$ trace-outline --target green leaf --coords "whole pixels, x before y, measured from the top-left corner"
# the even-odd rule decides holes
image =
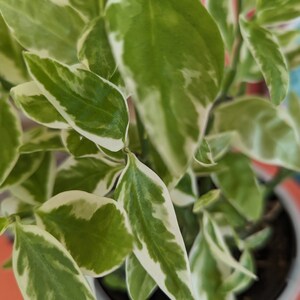
[[[207,5],[208,10],[218,25],[227,49],[230,51],[232,48],[234,42],[235,34],[235,22],[236,24],[234,13],[235,11],[234,2],[232,1],[208,0],[206,5]]]
[[[216,201],[220,198],[220,195],[221,191],[217,189],[213,189],[200,197],[195,203],[193,208],[193,212],[195,213],[199,213],[203,209]]]
[[[300,16],[300,4],[298,0],[259,0],[257,7],[257,14],[258,22],[265,24],[280,23],[285,22],[291,20]]]
[[[277,108],[271,103],[260,98],[251,97],[251,98],[238,99],[231,103],[219,106],[215,112],[214,132],[236,131],[237,132],[232,141],[232,146],[254,159],[270,164],[282,166],[294,170],[300,170],[300,149],[297,140],[297,135],[291,126],[289,118],[281,108]]]
[[[106,0],[87,0],[89,1],[81,0],[68,0],[68,1],[73,8],[82,13],[85,17],[85,18],[92,19],[98,16],[103,9],[104,8],[100,6],[103,6]]]
[[[2,266],[2,269],[7,270],[12,269],[12,258],[11,258],[7,260],[2,264],[1,268]]]
[[[204,213],[203,222],[203,234],[206,241],[211,252],[215,259],[219,260],[228,266],[238,271],[251,278],[256,279],[256,277],[254,273],[246,268],[241,264],[237,261],[235,259],[231,254],[224,240],[224,238],[220,230],[217,225],[208,214],[209,213]]]
[[[243,242],[246,249],[252,249],[256,250],[264,247],[269,240],[271,235],[272,235],[272,229],[269,227],[267,227],[246,238]]]
[[[178,0],[160,1],[123,0],[125,1],[112,1],[108,3],[106,13],[108,24],[109,38],[118,66],[136,105],[151,140],[173,175],[180,177],[185,173],[188,164],[191,160],[206,126],[209,111],[219,89],[222,78],[224,61],[224,54],[223,43],[216,25],[206,10],[198,0],[176,1]]]
[[[102,77],[110,81],[117,68],[114,58],[112,54],[111,49],[106,32],[105,23],[103,17],[99,17],[90,22],[85,29],[78,43],[78,58],[88,69]]]
[[[10,32],[1,15],[0,16],[0,59],[1,63],[0,68],[0,77],[13,84],[17,84],[21,83],[25,81],[27,76],[25,65],[22,55],[22,49],[18,43],[13,39]]]
[[[201,166],[206,167],[211,167],[215,165],[216,165],[216,163],[212,155],[212,150],[211,152],[210,146],[205,138],[204,138],[201,143],[200,146],[195,155],[195,159]]]
[[[35,82],[29,82],[22,84],[15,87],[11,90],[11,95],[14,100],[16,104],[24,113],[28,118],[38,123],[50,128],[57,129],[62,129],[70,127],[68,124],[42,93]]]
[[[65,249],[53,236],[33,225],[26,225],[16,224],[16,238],[13,251],[13,270],[24,299],[29,300],[54,299],[65,299],[96,300],[91,292],[87,282],[80,270],[71,256]]]
[[[54,195],[64,191],[73,190],[81,190],[101,196],[107,195],[112,188],[123,167],[123,166],[109,161],[100,157],[73,158],[69,158],[59,169],[56,178],[54,189]]]
[[[288,99],[287,104],[287,109],[289,116],[291,120],[291,124],[293,127],[297,136],[297,139],[300,143],[300,100],[298,96],[294,93],[291,93]]]
[[[10,187],[21,183],[30,177],[37,169],[41,163],[44,153],[41,152],[39,153],[22,154],[19,158],[13,169],[6,179],[2,184],[0,187],[2,189]]]
[[[18,185],[14,186],[10,189],[11,193],[16,197],[27,203],[32,204],[37,204],[42,203],[48,200],[52,195],[55,177],[55,167],[56,169],[55,159],[52,153],[48,152],[49,153],[45,153],[44,157],[41,163],[38,168],[29,178]]]
[[[127,212],[132,229],[136,246],[134,250],[134,253],[141,264],[147,271],[161,289],[172,299],[193,299],[191,285],[189,267],[185,247],[178,225],[174,209],[167,188],[158,176],[151,170],[139,161],[131,152],[128,156],[127,165],[120,178],[115,193],[116,198],[121,202]]]
[[[221,287],[221,291],[224,293],[234,292],[235,293],[239,293],[245,290],[253,283],[253,279],[248,276],[237,270],[235,270],[230,276],[226,278]],[[254,272],[255,271],[253,258],[251,254],[248,250],[245,250],[241,256],[240,260],[240,264],[247,269],[252,272]]]
[[[8,197],[1,201],[1,206],[0,208],[1,214],[8,217],[14,214],[26,211],[28,211],[33,208],[32,207],[30,204],[23,202],[21,200],[14,197]]]
[[[20,148],[20,153],[31,153],[45,151],[60,151],[64,149],[64,147],[61,140],[60,133],[57,131],[49,131],[45,129],[47,128],[41,127],[37,127],[25,132],[25,133],[23,137],[23,144]]]
[[[0,0],[0,10],[6,23],[13,33],[14,36],[23,47],[33,52],[52,57],[67,63],[73,63],[77,62],[76,47],[76,43],[79,36],[84,25],[83,21],[79,14],[71,7],[63,4],[58,1],[44,0]]]
[[[195,175],[193,171],[189,168],[186,174],[181,178],[179,182],[175,187],[176,188],[171,188],[170,193],[171,198],[173,203],[178,206],[186,206],[192,203],[196,200],[198,193],[197,184],[197,180]]]
[[[5,232],[7,228],[10,224],[10,222],[8,218],[4,217],[0,217],[0,235],[1,235]]]
[[[223,280],[224,265],[220,269],[220,262],[217,262],[212,254],[208,244],[205,239],[203,233],[199,233],[195,240],[189,255],[191,269],[194,289],[196,297],[195,299],[199,300],[203,299],[210,300],[227,300],[226,294],[223,294],[220,290]],[[228,271],[225,265],[226,274]]]
[[[300,47],[297,47],[297,48],[290,51],[286,53],[286,58],[288,62],[289,68],[291,69],[295,69],[299,67],[300,63]]]
[[[127,106],[125,100],[118,90],[113,85],[89,71],[73,67],[69,67],[51,59],[46,58],[42,58],[34,54],[26,53],[25,58],[27,64],[31,75],[35,80],[38,86],[49,101],[65,119],[74,130],[90,140],[112,151],[117,151],[123,148],[127,134],[128,120]]]
[[[0,99],[0,130],[1,142],[2,146],[0,148],[0,186],[6,178],[14,167],[17,161],[19,156],[18,149],[21,144],[21,126],[19,118],[12,106],[7,99]]]
[[[102,276],[111,272],[122,264],[126,257],[132,251],[132,239],[127,222],[126,216],[123,210],[114,200],[94,195],[79,191],[72,191],[62,193],[54,197],[41,206],[36,212],[38,224],[63,243],[84,273],[91,276]]]
[[[289,77],[287,65],[276,36],[270,31],[253,22],[248,22],[242,18],[240,20],[241,32],[244,40],[261,70],[269,88],[272,101],[277,105],[284,99],[287,93],[289,82]]]
[[[264,208],[263,195],[253,170],[250,165],[250,160],[242,154],[236,153],[229,153],[219,162],[227,168],[226,171],[220,172],[213,175],[213,179],[215,183],[230,202],[239,212],[249,220],[258,220],[262,213]]]
[[[75,157],[77,157],[88,156],[98,154],[99,150],[95,144],[91,141],[82,136],[75,131],[71,129],[67,130],[63,130],[61,135],[63,143],[68,151]]]
[[[212,156],[214,161],[218,161],[219,160],[229,151],[232,139],[233,139],[234,132],[225,132],[223,133],[211,135],[206,136],[206,141],[208,144],[211,152],[211,156]]]
[[[132,300],[143,300],[148,299],[155,289],[156,287],[156,283],[150,276],[142,266],[133,253],[127,258],[126,263],[126,276],[127,288],[129,293]]]

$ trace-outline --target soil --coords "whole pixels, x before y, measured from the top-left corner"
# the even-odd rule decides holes
[[[256,270],[259,280],[254,283],[248,290],[237,296],[237,300],[276,300],[287,284],[287,279],[296,254],[296,236],[289,216],[283,208],[274,219],[262,224],[257,230],[261,229],[268,225],[272,228],[273,232],[267,245],[261,249],[254,252]],[[129,297],[125,293],[105,289],[105,286],[104,289],[112,300],[129,300]],[[276,205],[278,208],[278,200],[276,196],[271,195],[267,203],[266,214],[270,213]],[[158,289],[149,300],[160,300],[169,299]]]

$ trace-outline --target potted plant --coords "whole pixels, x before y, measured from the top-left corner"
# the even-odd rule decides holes
[[[2,143],[0,150],[0,188],[5,194],[1,207],[0,232],[12,232],[14,237],[12,267],[24,299],[95,299],[95,292],[84,277],[100,278],[104,289],[125,286],[131,299],[147,299],[158,289],[169,299],[233,299],[258,280],[254,255],[268,243],[275,232],[267,218],[276,219],[280,211],[278,199],[271,196],[277,184],[300,169],[300,102],[295,95],[290,96],[288,108],[279,106],[288,94],[288,71],[300,61],[293,45],[298,32],[281,25],[289,22],[300,15],[300,6],[293,0],[232,2],[211,0],[204,6],[197,0],[176,1],[118,0],[63,1],[59,0],[0,0],[0,48],[1,66],[0,134]],[[252,167],[252,160],[280,166],[277,175],[269,182],[259,181]],[[263,97],[245,95],[247,83],[264,78],[270,95]],[[23,127],[27,118],[36,124],[30,129]],[[153,299],[164,298],[154,293]],[[225,52],[228,58],[224,67]]]

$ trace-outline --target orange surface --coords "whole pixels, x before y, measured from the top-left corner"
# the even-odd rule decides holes
[[[0,300],[22,300],[22,297],[20,293],[12,271],[10,270],[4,270],[0,267]],[[1,265],[7,260],[11,257],[12,245],[10,241],[4,236],[0,236],[0,265]]]

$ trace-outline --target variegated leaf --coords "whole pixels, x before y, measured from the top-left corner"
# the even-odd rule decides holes
[[[195,155],[195,159],[201,166],[206,167],[211,167],[217,164],[216,163],[214,160],[210,146],[205,138],[204,138],[201,143],[200,146]]]
[[[242,154],[236,153],[229,153],[219,162],[226,167],[226,171],[220,172],[213,175],[213,179],[215,183],[230,202],[247,220],[258,220],[262,213],[264,206],[263,195],[253,170],[250,165],[250,160]]]
[[[34,79],[43,93],[74,130],[90,140],[112,151],[117,151],[123,148],[127,134],[128,120],[127,104],[121,93],[112,84],[89,71],[68,66],[48,58],[42,58],[31,53],[26,53],[25,58],[27,64],[31,75]]]
[[[69,3],[71,6],[84,15],[85,18],[92,19],[98,16],[102,12],[104,11],[104,7],[106,0],[87,0],[89,1],[83,0],[56,0],[56,2],[60,1],[62,3]]]
[[[28,211],[33,208],[32,207],[30,204],[23,202],[21,200],[14,197],[8,197],[1,201],[1,205],[0,208],[1,214],[8,217],[9,216],[18,213],[26,211]]]
[[[176,188],[171,188],[170,193],[171,198],[173,203],[178,206],[186,206],[194,202],[198,196],[197,181],[196,177],[194,173],[191,169],[188,169],[187,173],[183,176],[179,182],[175,187]]]
[[[19,85],[15,87],[11,90],[11,95],[14,100],[16,104],[24,113],[28,118],[38,123],[50,128],[57,129],[62,129],[70,127],[68,124],[60,114],[47,99],[41,92],[36,83],[32,81]]]
[[[253,22],[249,22],[242,18],[240,20],[241,32],[246,43],[253,56],[260,68],[269,88],[272,101],[278,105],[286,96],[289,84],[289,77],[287,65],[276,36],[270,31]]]
[[[291,93],[288,99],[287,104],[287,109],[289,116],[291,120],[291,124],[293,127],[297,136],[297,138],[300,144],[300,97],[293,93]]]
[[[63,130],[61,134],[62,140],[64,145],[69,152],[75,157],[80,157],[93,155],[98,154],[99,150],[95,144],[91,141],[82,136],[75,131],[71,129],[67,130]]]
[[[26,81],[27,74],[25,64],[22,57],[22,49],[18,43],[13,39],[10,32],[1,15],[0,16],[0,62],[1,60],[0,69],[0,77],[13,84],[18,84]]]
[[[271,227],[267,227],[255,233],[243,240],[244,248],[247,249],[251,249],[255,250],[263,248],[266,245],[270,238],[272,234],[272,229]]]
[[[71,254],[84,273],[91,276],[103,276],[120,266],[132,249],[132,239],[125,214],[123,210],[114,200],[79,191],[68,191],[60,194],[52,198],[41,206],[36,212],[38,225],[45,229],[62,242]]]
[[[47,151],[44,156],[42,161],[38,168],[29,178],[18,185],[13,186],[10,190],[13,195],[18,198],[25,202],[32,204],[37,204],[42,203],[48,200],[52,195],[55,177],[55,160],[53,154]]]
[[[47,0],[0,0],[0,10],[6,23],[13,33],[14,36],[23,47],[33,52],[46,56],[50,56],[67,63],[73,63],[77,62],[76,47],[76,43],[83,27],[84,23],[80,15],[71,7],[63,2]],[[31,30],[23,30],[28,27]]]
[[[204,209],[204,208],[218,200],[220,197],[220,193],[221,191],[217,189],[213,189],[208,192],[200,197],[195,203],[193,208],[193,212],[196,213],[198,213]]]
[[[111,81],[111,79],[114,73],[117,72],[117,67],[113,56],[111,50],[106,31],[104,19],[103,17],[98,17],[90,22],[85,29],[79,41],[77,46],[78,50],[78,57],[81,62],[93,72],[106,79]]]
[[[18,223],[15,230],[16,236],[13,253],[13,268],[15,276],[22,293],[24,300],[59,299],[67,299],[96,300],[91,291],[87,282],[72,257],[66,250],[53,236],[33,225],[22,225]]]
[[[6,178],[14,167],[18,159],[19,155],[18,151],[21,144],[21,126],[19,118],[17,114],[7,99],[0,97],[0,134],[2,147],[1,145],[0,150],[0,186]]]
[[[234,102],[219,106],[215,112],[214,132],[220,132],[235,131],[238,133],[233,137],[232,146],[254,159],[270,164],[274,164],[295,170],[300,170],[300,148],[297,136],[291,125],[291,121],[281,108],[276,107],[266,100],[259,98],[252,97],[250,98],[238,99]]]
[[[24,133],[23,140],[23,144],[20,148],[20,153],[31,153],[45,151],[60,151],[64,149],[64,147],[61,140],[60,133],[57,131],[49,131],[45,129],[47,128],[41,127],[36,127]]]
[[[66,162],[62,164],[57,173],[54,189],[54,195],[64,191],[73,190],[81,190],[101,196],[107,195],[112,188],[116,180],[124,166],[114,163],[100,157],[88,157],[84,158],[69,158]]]
[[[127,288],[129,293],[132,300],[143,300],[148,299],[155,289],[156,287],[156,283],[142,266],[133,253],[126,259],[126,278]]]
[[[198,0],[176,1],[178,0],[162,1],[123,0],[125,1],[109,1],[107,5],[106,16],[108,23],[109,38],[117,62],[128,89],[131,93],[146,129],[154,145],[173,175],[180,177],[185,173],[188,163],[190,162],[206,126],[209,111],[218,92],[222,77],[224,61],[224,52],[222,39],[215,23],[206,10]]]
[[[230,149],[231,142],[235,133],[236,132],[224,132],[224,133],[208,135],[205,139],[209,146],[210,152],[211,150],[211,155],[214,161],[217,161],[221,159]]]
[[[5,232],[7,228],[10,224],[10,222],[8,218],[4,217],[0,217],[0,235],[1,235]]]
[[[12,170],[0,187],[0,189],[8,188],[10,187],[21,183],[30,177],[37,169],[41,163],[44,153],[40,152],[41,153],[34,153],[24,154],[20,155],[20,156],[17,162]]]
[[[185,247],[178,225],[174,209],[167,188],[158,176],[151,170],[139,161],[131,152],[128,156],[127,165],[120,178],[115,193],[116,198],[121,202],[127,212],[132,229],[136,246],[134,253],[141,264],[147,271],[161,289],[172,299],[193,299],[191,285],[190,272]]]

